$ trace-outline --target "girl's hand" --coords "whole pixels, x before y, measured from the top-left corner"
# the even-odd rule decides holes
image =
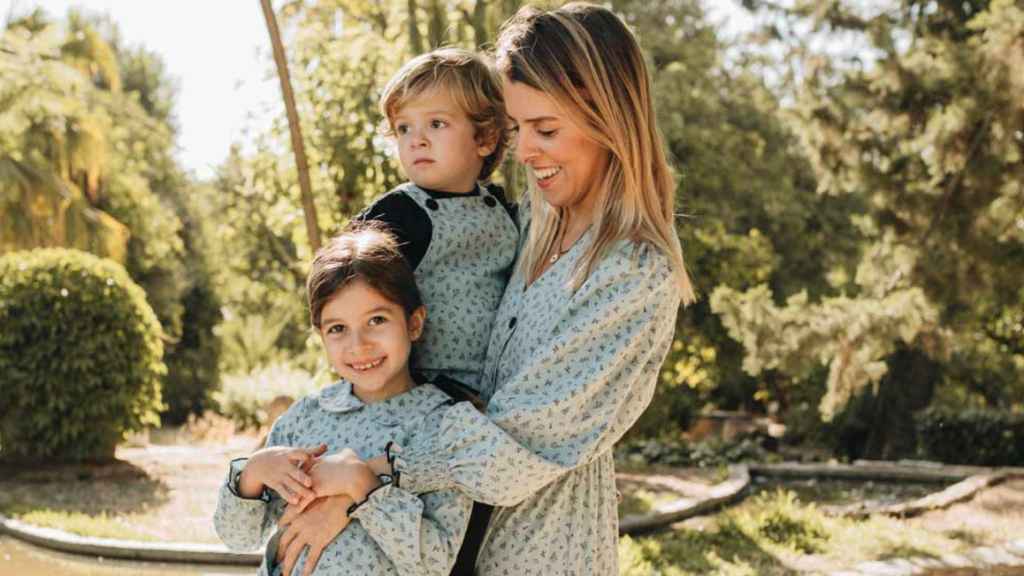
[[[277,548],[276,559],[282,566],[282,575],[291,576],[295,565],[303,549],[308,546],[309,550],[302,572],[303,576],[308,576],[312,574],[325,547],[346,528],[350,521],[346,512],[353,501],[349,496],[331,496],[314,500],[305,510],[300,512],[294,506],[288,506],[280,520],[280,525],[285,528]]]
[[[357,502],[362,502],[372,490],[380,485],[380,481],[372,468],[353,451],[346,448],[340,452],[318,459],[312,466],[309,471],[312,481],[312,487],[317,497],[345,494]]]
[[[308,473],[316,461],[326,450],[326,445],[322,444],[314,448],[296,448],[280,446],[268,447],[255,452],[246,465],[239,479],[238,489],[241,496],[249,498],[257,498],[265,487],[272,489],[290,504],[295,504],[302,500],[313,497],[312,480]]]

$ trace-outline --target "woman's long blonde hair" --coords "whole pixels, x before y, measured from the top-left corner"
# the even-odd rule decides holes
[[[570,118],[575,118],[587,135],[609,152],[607,168],[595,194],[599,194],[592,226],[593,239],[572,276],[572,288],[577,289],[613,244],[623,239],[649,243],[668,256],[685,304],[695,299],[674,224],[675,183],[656,124],[647,67],[635,38],[622,21],[606,8],[586,3],[572,3],[554,10],[541,10],[527,5],[502,26],[495,48],[496,64],[507,80],[522,83],[551,97]],[[533,185],[529,188],[532,224],[521,258],[521,265],[532,277],[542,267],[544,256],[556,240],[560,212],[546,203]]]

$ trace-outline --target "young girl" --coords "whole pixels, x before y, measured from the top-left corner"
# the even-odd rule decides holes
[[[370,226],[340,234],[318,252],[308,277],[307,288],[312,324],[320,334],[327,357],[342,380],[299,401],[277,420],[268,437],[267,446],[246,459],[233,461],[227,481],[221,490],[215,517],[216,531],[231,549],[256,549],[273,533],[287,503],[298,506],[314,496],[344,493],[331,483],[342,477],[347,456],[372,455],[388,442],[402,442],[436,431],[445,407],[452,403],[450,396],[430,384],[417,385],[409,368],[410,348],[423,332],[425,312],[413,275],[391,236]],[[428,574],[447,575],[457,556],[470,514],[471,501],[452,490],[438,491],[419,496],[406,492],[390,480],[359,499],[381,505],[349,507],[347,513],[329,517],[335,528],[347,527],[344,533],[308,558],[298,557],[296,574],[305,562],[319,574],[341,575]],[[289,547],[279,531],[268,542],[260,574],[289,574],[291,566],[276,563],[277,549]]]
[[[379,103],[390,133],[394,138],[403,172],[411,180],[381,197],[356,219],[382,222],[395,236],[414,273],[432,319],[414,350],[413,367],[431,379],[442,374],[476,390],[494,318],[515,259],[518,235],[513,212],[499,187],[482,185],[500,164],[506,150],[505,111],[499,78],[476,53],[447,47],[424,54],[406,63],[386,85]]]

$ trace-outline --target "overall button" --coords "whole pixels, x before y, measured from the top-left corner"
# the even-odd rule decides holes
[[[489,207],[493,207],[497,205],[497,201],[491,196],[486,196],[484,199],[485,204]]]
[[[430,209],[435,211],[439,209],[439,205],[437,201],[433,199],[428,199],[425,203],[426,207]]]
[[[512,317],[509,321],[508,323],[508,327],[510,330],[514,328],[516,328],[515,327],[517,323],[517,319],[516,317]]]

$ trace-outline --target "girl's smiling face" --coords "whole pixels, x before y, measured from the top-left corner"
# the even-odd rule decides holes
[[[355,280],[336,292],[323,306],[320,333],[329,362],[339,375],[352,383],[354,394],[365,403],[380,401],[402,393],[411,388],[413,383],[408,366],[411,344],[421,336],[426,312],[422,306],[407,316],[402,306],[388,299],[364,281]]]
[[[588,137],[574,119],[567,116],[550,96],[523,83],[505,78],[504,89],[507,110],[515,135],[515,152],[517,160],[526,166],[546,201],[552,205],[589,218],[596,196],[594,192],[607,167],[608,152],[596,142]]]

